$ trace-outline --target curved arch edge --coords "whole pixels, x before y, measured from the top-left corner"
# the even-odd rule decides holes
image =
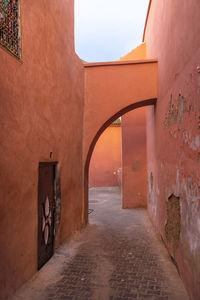
[[[154,99],[149,99],[137,102],[125,107],[116,113],[105,122],[99,129],[93,139],[90,145],[86,158],[84,166],[84,215],[84,219],[85,219],[84,223],[87,224],[88,220],[88,177],[90,161],[92,156],[93,151],[98,140],[101,135],[105,129],[109,126],[118,118],[132,110],[142,107],[153,105],[156,105],[157,99],[158,98],[152,98]]]

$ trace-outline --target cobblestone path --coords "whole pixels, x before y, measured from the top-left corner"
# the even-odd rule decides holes
[[[42,268],[40,272],[15,295],[14,300],[49,300],[58,299],[62,300],[66,299],[79,300],[126,300],[136,299],[175,300],[184,300],[189,299],[182,284],[175,267],[172,263],[162,243],[156,235],[148,218],[146,210],[142,209],[130,209],[122,210],[121,207],[119,191],[115,188],[92,188],[90,191],[90,223],[86,229],[76,236],[73,240],[61,247],[50,261]]]

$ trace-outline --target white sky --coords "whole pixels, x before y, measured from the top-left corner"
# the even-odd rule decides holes
[[[75,48],[77,53],[80,57],[82,59],[89,62],[102,61],[110,61],[118,59],[136,47],[141,43],[149,0],[75,0]]]

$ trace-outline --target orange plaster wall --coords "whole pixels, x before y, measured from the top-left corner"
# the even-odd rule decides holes
[[[76,230],[81,227],[82,165],[82,132],[83,110],[83,90],[84,86],[83,65],[74,52],[74,1],[59,0],[59,6],[57,0],[46,1],[40,0],[27,0],[21,1],[22,53],[22,62],[16,59],[0,47],[0,125],[0,139],[1,143],[0,152],[0,254],[0,299],[10,299],[11,294],[37,271],[37,241],[38,219],[37,205],[38,197],[38,164],[42,161],[58,161],[60,165],[61,177],[62,207],[61,223],[56,241],[57,246]],[[52,158],[49,157],[52,151]]]
[[[118,186],[119,184],[118,178],[117,173],[118,175],[118,169],[121,168],[121,126],[111,125],[103,132],[96,144],[91,160],[90,164],[89,177],[89,186],[99,186],[103,187],[108,186]]]
[[[122,186],[122,204],[123,208],[142,207],[146,206],[147,181],[146,158],[146,108],[140,108],[123,115],[122,120]],[[121,61],[132,60],[146,59],[146,45],[147,44],[143,43],[136,48],[120,59]]]
[[[151,59],[153,60],[138,60],[123,62],[123,61],[100,63],[84,64],[85,73],[84,112],[83,146],[84,185],[84,220],[88,220],[88,180],[89,164],[92,152],[96,142],[103,131],[115,120],[132,109],[147,105],[151,105],[155,103],[157,98],[157,60]],[[119,176],[119,181],[121,177]]]
[[[200,182],[200,75],[199,69],[200,59],[200,24],[199,19],[200,1],[168,1],[152,0],[144,40],[147,46],[147,58],[158,58],[158,75],[159,79],[158,92],[159,96],[155,110],[149,107],[147,120],[148,178],[148,206],[151,217],[161,234],[170,252],[176,262],[191,299],[195,300],[200,299],[200,287],[199,283],[200,265],[199,255],[200,251]],[[174,249],[173,243],[167,240],[165,229],[167,221],[167,214],[166,205],[171,193],[180,198],[181,227],[178,247]]]
[[[85,94],[84,117],[83,149],[83,158],[85,161],[91,144],[96,134],[106,121],[119,111],[130,105],[140,103],[138,102],[157,98],[157,60],[140,60],[142,61],[127,62],[119,61],[112,63],[103,63],[85,64]]]
[[[146,157],[146,108],[139,108],[126,114],[122,118],[122,196],[122,204],[123,208],[127,208],[142,207],[146,206],[147,182]]]
[[[146,45],[147,44],[143,43],[137,47],[121,58],[118,60],[120,61],[137,60],[146,59]]]

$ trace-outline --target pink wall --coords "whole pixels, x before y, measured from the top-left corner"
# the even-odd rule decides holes
[[[108,186],[118,186],[119,184],[118,173],[118,169],[121,168],[121,126],[115,125],[111,125],[103,132],[98,141],[93,152],[90,164],[89,175],[89,186],[101,186],[103,187]]]
[[[88,183],[89,163],[95,144],[102,133],[114,120],[131,110],[147,105],[151,105],[156,103],[157,95],[157,60],[151,59],[153,60],[141,60],[124,62],[122,61],[102,63],[95,63],[85,64],[85,90],[84,113],[83,146],[84,185],[84,219],[87,223],[88,217]]]
[[[86,160],[91,144],[99,130],[102,128],[107,121],[120,111],[124,114],[124,109],[129,106],[135,104],[135,108],[144,105],[149,105],[148,100],[153,100],[152,103],[157,97],[157,60],[151,59],[153,60],[122,61],[99,63],[95,63],[85,64],[85,91],[84,114],[83,151],[83,158]],[[113,121],[120,116],[119,114]],[[106,127],[111,124],[106,125]]]
[[[21,2],[22,52],[22,58],[20,62],[0,47],[0,123],[1,127],[0,134],[1,145],[0,150],[0,246],[0,299],[10,298],[11,294],[37,271],[37,266],[38,194],[38,165],[40,161],[58,161],[60,165],[61,176],[62,208],[61,222],[56,240],[57,246],[76,230],[81,228],[82,164],[82,131],[83,109],[83,91],[84,85],[82,64],[74,52],[74,1],[56,0],[47,1],[39,0],[26,0]]]
[[[123,208],[127,208],[140,207],[146,206],[147,181],[146,162],[146,108],[139,108],[126,114],[122,118],[122,204]]]
[[[159,64],[158,72],[159,80],[158,92],[159,96],[155,111],[152,107],[148,109],[148,126],[147,137],[148,159],[148,206],[150,215],[161,234],[171,254],[178,266],[181,275],[189,292],[191,299],[200,299],[200,287],[199,283],[200,273],[200,190],[200,86],[200,74],[199,70],[200,60],[200,40],[199,36],[200,30],[199,14],[200,10],[200,1],[196,0],[192,1],[171,0],[167,1],[152,0],[145,36],[145,41],[147,45],[147,58],[158,58]]]

